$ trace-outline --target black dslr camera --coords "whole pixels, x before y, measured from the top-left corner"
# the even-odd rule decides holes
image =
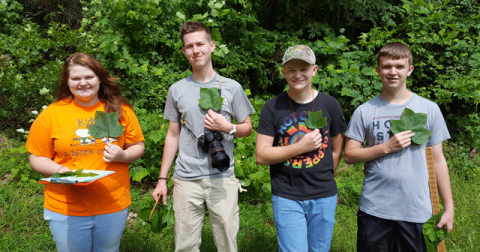
[[[216,131],[212,131],[205,128],[205,133],[198,138],[198,143],[203,151],[209,153],[211,157],[212,167],[217,169],[221,172],[225,172],[230,166],[230,158],[226,153],[224,147],[222,143],[223,138],[222,134]]]

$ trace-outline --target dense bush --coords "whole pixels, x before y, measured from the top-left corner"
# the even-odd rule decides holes
[[[480,7],[478,2],[473,0],[436,1],[432,0],[381,0],[317,1],[307,0],[298,2],[261,0],[198,0],[194,1],[166,0],[109,0],[73,1],[70,9],[59,0],[57,6],[47,1],[25,1],[3,0],[0,4],[0,131],[12,137],[20,127],[28,129],[33,112],[53,101],[62,62],[73,52],[80,51],[95,55],[118,80],[122,92],[134,105],[146,137],[147,154],[134,164],[131,174],[135,181],[158,176],[163,150],[163,142],[168,124],[162,117],[167,91],[171,84],[190,74],[189,63],[182,55],[178,30],[185,20],[198,20],[210,26],[217,48],[212,58],[215,69],[221,74],[239,81],[247,91],[257,112],[252,118],[255,129],[258,122],[258,115],[265,101],[284,90],[286,83],[280,75],[281,59],[286,48],[299,43],[310,45],[316,54],[319,71],[313,81],[314,87],[337,98],[341,102],[347,122],[357,106],[378,94],[382,85],[375,71],[377,51],[388,41],[402,41],[410,46],[414,55],[415,70],[408,83],[410,90],[439,103],[456,142],[469,148],[479,148],[480,120],[477,109],[480,98],[480,33]],[[255,134],[249,137],[236,140],[236,175],[261,192],[269,192],[268,167],[256,165],[254,152],[255,138]],[[63,18],[69,15],[80,21],[79,25]],[[45,5],[42,14],[35,16],[31,14]],[[82,5],[82,13],[78,14],[78,3]]]

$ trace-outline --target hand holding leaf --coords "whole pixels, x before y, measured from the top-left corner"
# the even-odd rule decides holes
[[[416,135],[410,139],[415,143],[420,145],[429,141],[429,138],[433,133],[426,129],[425,126],[427,122],[427,114],[423,113],[416,113],[412,110],[408,108],[405,108],[401,116],[401,120],[391,120],[391,124],[392,124],[390,129],[394,135],[395,134],[405,131],[410,130]]]
[[[428,252],[436,252],[436,248],[440,243],[443,240],[447,237],[448,233],[447,229],[445,228],[436,229],[436,225],[439,223],[443,213],[441,212],[440,212],[433,216],[423,225],[422,232],[423,233],[427,249]]]
[[[207,110],[211,108],[215,111],[219,111],[221,109],[223,102],[224,98],[219,95],[219,93],[218,88],[200,88],[200,97],[199,101],[200,105],[203,109]]]
[[[114,112],[106,113],[102,111],[96,111],[95,116],[95,123],[88,125],[88,129],[89,129],[88,133],[93,137],[102,139],[102,138],[106,137],[108,142],[109,137],[116,138],[120,136],[124,133],[124,126],[119,124],[119,112]]]

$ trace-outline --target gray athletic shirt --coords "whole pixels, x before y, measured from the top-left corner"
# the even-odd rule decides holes
[[[233,141],[222,140],[226,152],[230,158],[230,168],[226,171],[222,173],[211,166],[210,155],[199,148],[197,138],[204,134],[204,118],[207,111],[201,108],[199,104],[200,94],[200,88],[206,88],[219,87],[219,76],[217,73],[211,81],[203,83],[195,81],[191,76],[181,80],[172,85],[169,90],[165,107],[164,118],[173,122],[180,122],[181,118],[185,124],[181,127],[179,143],[179,152],[176,161],[174,177],[183,180],[194,180],[208,178],[226,177],[234,175]],[[231,122],[233,117],[239,123],[245,121],[250,114],[255,112],[240,84],[233,80],[222,76],[221,81],[222,85],[221,96],[225,98],[220,113]],[[186,128],[192,131],[194,137]]]
[[[428,180],[428,174],[424,147],[438,144],[450,137],[449,133],[439,107],[435,103],[414,94],[405,104],[389,104],[379,95],[357,108],[350,121],[346,132],[346,136],[361,142],[366,141],[366,147],[370,147],[387,141],[392,134],[390,130],[391,120],[399,120],[405,107],[412,109],[415,113],[422,112],[428,115],[426,128],[434,133],[426,144],[419,145],[413,144],[405,149],[404,155],[401,150],[365,163],[364,171],[365,177],[359,206],[360,210],[370,215],[385,219],[418,223],[425,223],[432,215],[432,210]]]

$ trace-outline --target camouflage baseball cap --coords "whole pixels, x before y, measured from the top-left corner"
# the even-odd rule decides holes
[[[286,51],[283,57],[283,64],[284,64],[291,60],[296,59],[302,60],[312,65],[315,65],[316,59],[314,53],[310,47],[303,45],[297,45],[295,46],[289,47]]]

